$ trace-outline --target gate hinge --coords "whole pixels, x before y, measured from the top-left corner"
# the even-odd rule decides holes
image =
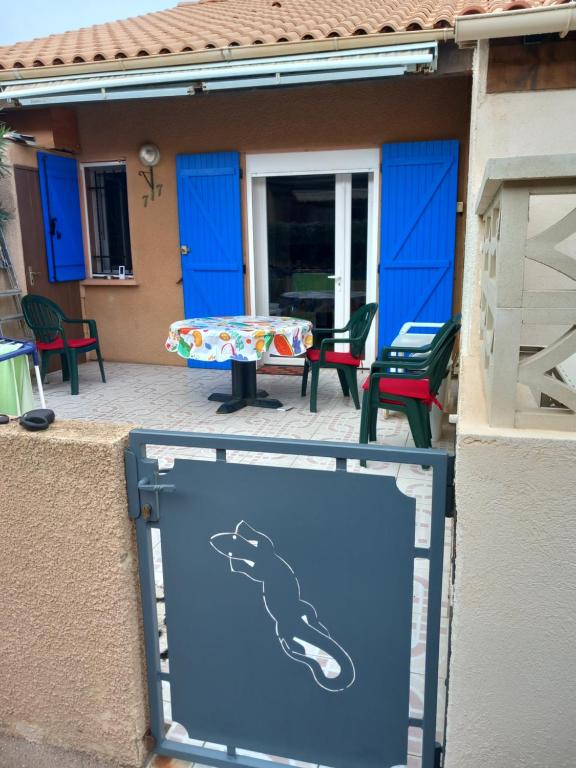
[[[443,748],[440,743],[436,742],[434,752],[434,768],[441,768],[442,764]]]
[[[454,518],[456,513],[455,490],[455,479],[454,472],[455,456],[449,456],[448,461],[448,470],[446,496],[446,505],[445,518]]]
[[[148,522],[156,522],[159,518],[159,493],[164,492],[173,492],[176,485],[157,482],[162,477],[158,474],[156,462],[141,460],[141,470],[143,464],[149,464],[154,476],[138,479],[138,460],[136,454],[129,448],[124,451],[128,501],[128,513],[130,518],[135,520],[141,516]],[[152,504],[147,500],[142,504],[141,493],[153,493]]]
[[[129,449],[125,449],[124,453],[128,503],[128,514],[131,519],[137,519],[140,515],[140,501],[137,486],[137,459],[135,453]]]
[[[447,486],[446,497],[446,507],[445,518],[454,518],[456,510],[455,509],[455,488],[453,484]]]

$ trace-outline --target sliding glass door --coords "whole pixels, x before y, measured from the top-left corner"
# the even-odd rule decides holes
[[[375,274],[370,280],[371,253],[374,237],[371,205],[374,192],[374,171],[362,170],[346,172],[314,172],[312,168],[303,173],[264,173],[251,179],[252,205],[252,240],[254,255],[252,266],[255,289],[255,312],[259,314],[299,317],[311,320],[315,327],[342,327],[357,308],[373,298],[367,295],[375,291]],[[367,362],[373,357],[373,348],[367,350]]]

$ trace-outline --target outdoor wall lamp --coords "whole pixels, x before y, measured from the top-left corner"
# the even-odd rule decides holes
[[[153,201],[155,197],[154,168],[158,163],[160,159],[160,152],[158,147],[154,144],[149,143],[141,146],[138,152],[139,159],[142,165],[146,167],[149,170],[141,170],[137,173],[144,178],[151,191],[150,196]]]

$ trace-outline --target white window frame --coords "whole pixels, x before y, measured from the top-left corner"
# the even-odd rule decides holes
[[[266,240],[266,233],[263,228],[266,221],[266,199],[264,178],[271,176],[333,174],[337,175],[337,204],[340,197],[338,193],[338,175],[342,180],[345,174],[368,173],[368,212],[366,302],[377,302],[378,290],[378,253],[380,206],[380,182],[381,152],[380,148],[292,152],[246,155],[246,185],[250,310],[251,314],[257,314],[260,297],[268,296],[268,271],[256,267],[268,258],[261,249]],[[374,321],[367,341],[364,365],[368,366],[377,358],[377,320]],[[346,292],[350,289],[349,271],[351,265],[344,260],[344,280]],[[337,215],[337,241],[343,249],[345,245],[341,235],[348,239],[352,236],[349,231],[342,233],[338,232],[338,219]],[[340,222],[348,230],[347,222]]]

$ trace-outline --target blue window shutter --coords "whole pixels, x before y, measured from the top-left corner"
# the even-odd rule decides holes
[[[182,256],[182,271],[185,318],[218,315],[244,314],[244,285],[240,182],[240,156],[236,151],[203,154],[179,155],[176,160],[178,189],[180,243],[190,250]],[[189,360],[190,367],[209,367],[230,368],[230,363],[207,363]]]
[[[452,310],[458,170],[458,142],[454,140],[387,144],[382,147],[382,189],[379,320],[379,346],[391,343],[406,321],[443,322],[451,316]]]
[[[40,187],[49,280],[53,282],[67,281],[84,279],[86,275],[82,233],[77,164],[73,158],[65,157],[38,152],[38,160]]]

